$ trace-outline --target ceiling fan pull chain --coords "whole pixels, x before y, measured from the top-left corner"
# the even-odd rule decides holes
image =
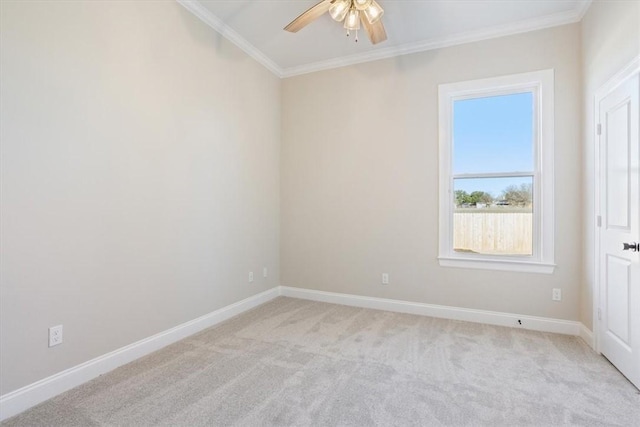
[[[358,31],[356,28],[356,33],[355,40],[356,44],[358,41]]]

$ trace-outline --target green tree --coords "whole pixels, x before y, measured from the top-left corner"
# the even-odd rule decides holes
[[[460,206],[464,204],[475,205],[478,203],[482,203],[491,204],[493,201],[493,197],[488,193],[481,191],[475,191],[470,194],[463,190],[456,190],[454,194],[455,196],[455,201],[457,206]]]
[[[483,191],[475,191],[470,194],[470,203],[477,205],[478,203],[482,203],[489,204],[493,202],[493,198],[490,194]]]
[[[469,195],[463,190],[456,190],[454,194],[455,196],[455,201],[457,206],[461,206],[464,203],[468,203],[468,201]]]

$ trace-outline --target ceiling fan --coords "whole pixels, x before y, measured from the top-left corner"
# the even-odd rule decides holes
[[[331,16],[335,21],[340,22],[344,21],[344,27],[347,31],[347,36],[349,36],[351,31],[356,31],[355,41],[358,42],[358,32],[361,23],[365,29],[373,45],[385,41],[387,38],[386,32],[381,20],[384,11],[375,0],[323,0],[310,8],[295,19],[284,28],[287,31],[295,33],[328,11]]]

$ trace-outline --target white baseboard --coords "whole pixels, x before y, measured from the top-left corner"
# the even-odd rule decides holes
[[[353,295],[281,286],[281,295],[296,298],[366,308],[421,315],[454,320],[458,320],[495,325],[521,328],[531,330],[581,336],[582,325],[580,322],[507,313],[445,306],[388,299]]]
[[[589,329],[583,324],[581,322],[580,327],[579,336],[593,349],[595,350],[595,344],[593,332]]]
[[[203,316],[86,362],[4,395],[0,396],[0,422],[40,403],[121,366],[260,305],[273,299],[280,295],[296,298],[359,307],[473,322],[579,336],[593,348],[593,333],[580,322],[455,307],[329,292],[282,286],[279,286],[225,307]]]
[[[57,395],[128,363],[187,337],[276,298],[280,293],[279,287],[275,287],[269,290],[245,299],[165,331],[126,346],[56,374],[4,395],[0,396],[0,422]]]

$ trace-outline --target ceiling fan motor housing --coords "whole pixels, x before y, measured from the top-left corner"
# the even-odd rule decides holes
[[[363,11],[369,7],[373,2],[373,0],[353,0],[353,4],[356,9],[360,11]]]

